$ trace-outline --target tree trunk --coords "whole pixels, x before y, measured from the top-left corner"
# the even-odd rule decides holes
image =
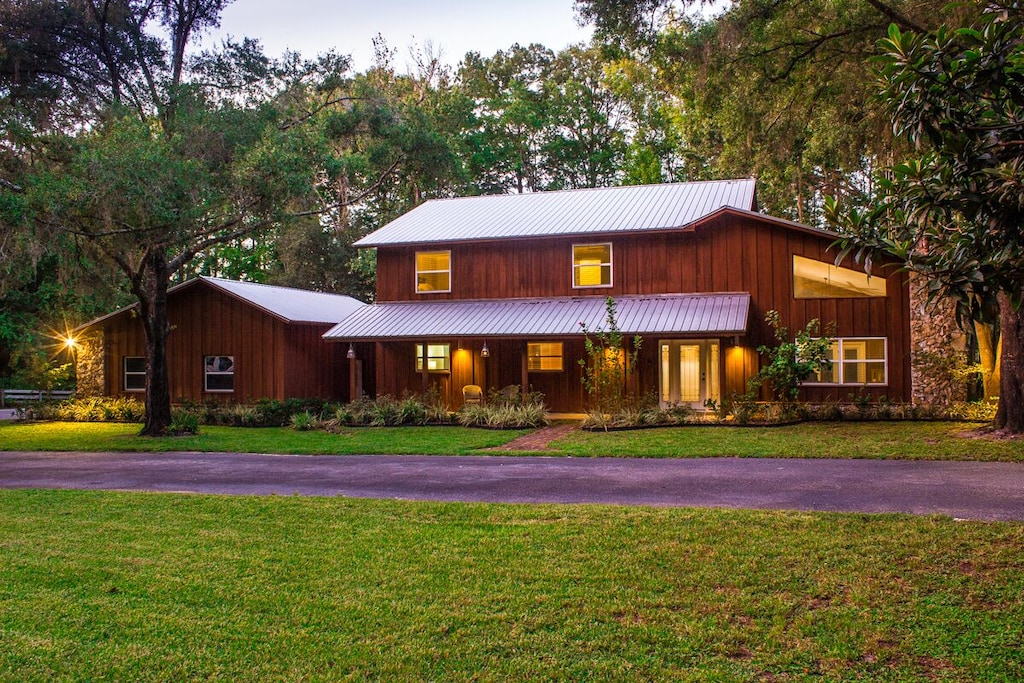
[[[994,425],[997,429],[1014,434],[1024,433],[1024,320],[1021,316],[1021,311],[1014,309],[1009,296],[1002,291],[998,296],[1000,311],[1000,344],[1001,348],[1000,367],[1000,394],[999,405]]]
[[[993,343],[994,325],[975,321],[974,326],[976,338],[978,345],[980,363],[983,371],[983,399],[999,397],[1000,381],[1000,370],[999,366],[1000,360],[999,347]]]
[[[140,300],[141,317],[145,332],[147,365],[145,401],[146,419],[141,434],[148,436],[165,436],[171,423],[171,410],[167,355],[167,338],[170,331],[167,308],[167,294],[169,273],[165,255],[158,250],[145,255],[142,267],[142,287],[136,293]]]

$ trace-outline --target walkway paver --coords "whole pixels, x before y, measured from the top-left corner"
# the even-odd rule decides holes
[[[289,494],[430,500],[524,503],[592,503],[630,505],[714,507],[950,515],[962,519],[1024,521],[1024,464],[1015,463],[860,460],[754,459],[722,458],[694,459],[639,459],[495,456],[291,456],[213,453],[106,453],[0,452],[0,488],[71,488],[235,494]]]
[[[483,450],[492,452],[509,451],[528,451],[532,452],[550,450],[549,445],[556,440],[579,428],[579,423],[563,423],[535,430],[516,438],[505,444]]]

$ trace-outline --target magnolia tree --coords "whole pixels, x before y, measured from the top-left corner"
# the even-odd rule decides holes
[[[844,235],[839,259],[851,253],[870,270],[872,258],[882,254],[927,277],[929,297],[952,297],[957,303],[961,322],[998,318],[1001,341],[999,405],[994,427],[1012,433],[1024,433],[1024,322],[1020,316],[1024,286],[1024,109],[1024,4],[1015,1],[990,3],[977,26],[953,30],[943,28],[933,33],[914,33],[891,27],[879,58],[880,99],[892,117],[894,130],[914,144],[918,155],[878,176],[875,203],[865,211],[850,210],[830,201],[829,217]]]

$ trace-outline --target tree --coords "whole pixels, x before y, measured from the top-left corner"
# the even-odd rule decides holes
[[[658,99],[676,111],[660,116],[670,148],[647,147],[661,158],[668,177],[680,180],[753,176],[759,179],[758,201],[770,212],[810,224],[822,223],[824,196],[835,195],[862,198],[873,168],[891,162],[895,141],[879,108],[872,102],[873,76],[866,60],[874,51],[877,37],[892,20],[905,27],[930,27],[960,9],[948,9],[946,0],[772,0],[737,0],[716,4],[714,16],[702,16],[698,11],[713,3],[696,0],[577,0],[576,7],[581,16],[596,23],[597,37],[605,43],[612,64],[640,63],[640,67],[622,67],[634,72],[650,69],[656,74],[653,81],[638,81],[661,93]]]
[[[586,357],[578,361],[582,371],[581,381],[592,402],[591,409],[601,414],[615,415],[623,410],[630,397],[630,379],[637,366],[642,339],[638,334],[632,341],[632,348],[628,348],[629,342],[618,327],[616,302],[609,296],[605,300],[606,316],[604,328],[593,332],[581,321],[580,326],[584,339]]]
[[[894,130],[913,144],[919,155],[893,167],[879,181],[874,207],[860,212],[833,202],[830,207],[831,218],[846,233],[840,258],[851,252],[870,269],[872,258],[880,253],[898,259],[908,268],[926,275],[930,297],[954,296],[961,320],[986,320],[998,312],[1002,350],[1000,362],[1000,400],[994,427],[1016,434],[1024,432],[1024,319],[1020,316],[1024,282],[1024,88],[1024,4],[1015,0],[990,4],[976,25],[953,31],[944,27],[930,33],[914,33],[891,25],[879,59],[880,99],[893,119]]]
[[[192,58],[189,49],[195,34],[216,25],[226,0],[80,0],[46,3],[40,7],[67,20],[58,26],[66,42],[29,32],[27,54],[34,57],[59,48],[67,55],[88,57],[70,67],[57,58],[58,70],[29,70],[30,80],[53,87],[24,89],[37,95],[35,112],[48,116],[26,136],[45,151],[45,163],[22,164],[20,182],[4,179],[4,215],[38,243],[69,236],[97,264],[114,264],[139,304],[147,345],[146,420],[142,434],[163,435],[171,421],[166,351],[168,287],[172,276],[202,251],[319,209],[315,190],[323,150],[305,122],[317,112],[295,108],[309,99],[287,97],[301,86],[329,94],[348,61],[328,55],[297,70],[294,64],[275,69],[252,42],[225,45],[220,51]],[[100,85],[88,98],[75,85],[81,81]]]

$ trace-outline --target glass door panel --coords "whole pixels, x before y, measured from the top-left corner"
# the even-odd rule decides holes
[[[679,376],[680,380],[679,401],[687,403],[699,402],[701,398],[701,344],[680,344],[678,348],[679,358]]]

